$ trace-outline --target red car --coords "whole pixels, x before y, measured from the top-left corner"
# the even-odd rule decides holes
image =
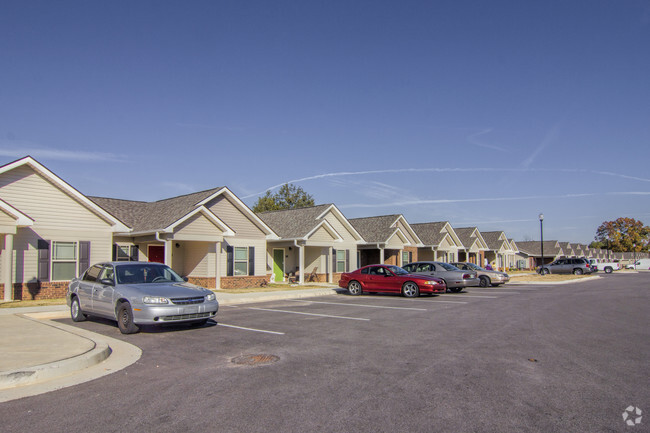
[[[369,265],[348,273],[343,273],[339,282],[340,288],[346,288],[351,295],[360,295],[364,291],[373,293],[378,292],[399,293],[409,298],[416,297],[421,293],[445,293],[447,288],[445,282],[440,279],[424,275],[420,275],[410,274],[400,267],[389,265]]]

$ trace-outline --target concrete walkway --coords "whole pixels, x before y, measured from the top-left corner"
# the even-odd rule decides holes
[[[53,319],[69,318],[69,309],[65,304],[43,307],[0,308],[0,402],[44,393],[95,379],[122,369],[136,362],[141,357],[141,350],[135,346],[123,341],[57,322]],[[329,295],[337,294],[336,286],[324,285],[323,288],[237,294],[222,293],[216,292],[220,305],[230,305]]]

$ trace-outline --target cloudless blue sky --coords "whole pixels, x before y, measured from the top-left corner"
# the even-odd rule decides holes
[[[626,216],[650,223],[650,2],[645,0],[443,1],[37,1],[3,1],[0,21],[0,164],[30,154],[85,194],[137,200],[154,200],[225,185],[251,206],[261,192],[286,182],[298,183],[320,203],[334,202],[349,218],[402,212],[409,222],[450,221],[454,227],[476,225],[483,231],[502,230],[517,240],[539,239],[538,213],[545,213],[545,238],[590,243],[600,222]]]

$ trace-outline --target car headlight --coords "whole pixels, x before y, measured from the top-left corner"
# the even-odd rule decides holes
[[[143,303],[148,304],[168,304],[169,300],[168,299],[164,297],[146,296],[144,297],[143,298]]]
[[[440,284],[436,281],[432,280],[428,281],[425,281],[424,284],[427,285],[435,285]]]
[[[216,299],[216,295],[214,293],[210,293],[206,295],[205,298],[206,301],[215,301]]]

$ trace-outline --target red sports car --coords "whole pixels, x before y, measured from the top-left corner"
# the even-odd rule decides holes
[[[369,265],[348,273],[343,273],[339,282],[340,288],[346,288],[351,295],[359,295],[363,292],[377,292],[400,293],[406,297],[416,297],[421,293],[445,293],[447,288],[445,282],[440,279],[424,275],[420,275],[410,274],[400,267],[389,265]]]

